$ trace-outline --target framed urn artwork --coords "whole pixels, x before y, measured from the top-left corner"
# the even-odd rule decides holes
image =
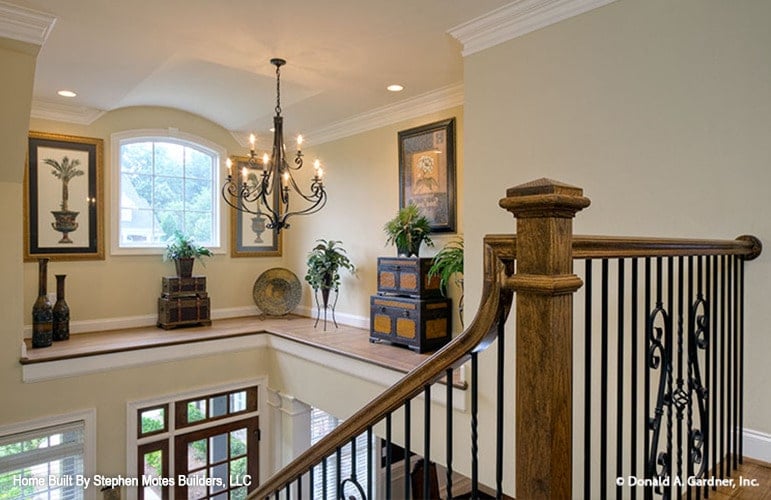
[[[24,178],[24,261],[30,261],[42,258],[53,260],[104,260],[103,221],[103,139],[35,132],[29,132],[28,141],[27,161]]]
[[[400,209],[414,203],[429,220],[433,232],[455,232],[456,226],[455,117],[422,126],[398,132],[399,156],[399,169]]]
[[[274,229],[267,229],[268,218],[262,215],[231,209],[230,223],[230,251],[231,257],[264,257],[281,256],[282,250],[282,235]],[[241,172],[244,166],[248,165],[249,157],[231,157],[234,172]],[[243,203],[252,203],[248,208],[259,213],[257,202],[247,202],[240,198],[236,201],[240,209]],[[258,182],[258,173],[251,173],[245,182]],[[278,190],[273,195],[274,211],[278,206]]]

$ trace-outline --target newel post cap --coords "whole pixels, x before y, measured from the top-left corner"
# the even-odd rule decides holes
[[[583,189],[547,178],[542,178],[507,189],[506,196],[498,202],[501,207],[511,212],[517,218],[553,217],[564,218],[573,218],[577,212],[589,206],[591,200],[583,196]]]

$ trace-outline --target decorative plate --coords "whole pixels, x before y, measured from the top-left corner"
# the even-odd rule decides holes
[[[253,296],[255,303],[262,313],[275,316],[284,315],[292,311],[300,302],[302,291],[300,281],[292,271],[284,268],[271,268],[260,275],[253,285]]]

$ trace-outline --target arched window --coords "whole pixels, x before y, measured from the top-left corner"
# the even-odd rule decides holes
[[[169,237],[177,230],[192,236],[197,244],[212,248],[220,247],[220,224],[218,194],[220,158],[225,156],[221,148],[200,138],[177,132],[172,135],[167,131],[134,131],[113,135],[113,171],[114,177],[113,204],[116,214],[113,218],[113,252],[128,249],[164,248]]]

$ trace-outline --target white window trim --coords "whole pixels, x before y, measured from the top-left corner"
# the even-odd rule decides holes
[[[270,429],[270,421],[269,412],[265,411],[265,404],[267,397],[268,378],[263,376],[252,379],[231,382],[223,385],[202,387],[182,393],[174,393],[139,401],[131,401],[127,403],[126,424],[127,443],[126,452],[127,477],[138,477],[137,462],[137,450],[140,440],[137,435],[138,423],[138,409],[168,404],[173,413],[174,403],[178,401],[200,397],[207,395],[233,391],[258,385],[257,411],[247,415],[260,417],[260,430]],[[263,439],[259,446],[259,462],[260,482],[269,475],[268,462],[268,443]],[[244,414],[237,415],[202,424],[201,428],[212,427],[244,418]],[[177,432],[170,414],[168,431],[152,436],[153,440],[162,439],[170,439]],[[175,466],[173,448],[169,446],[169,475],[174,477]],[[138,488],[130,488],[125,491],[127,500],[138,500]],[[170,488],[171,499],[174,499],[174,488]],[[190,430],[186,427],[179,435]]]
[[[219,156],[219,164],[215,170],[214,175],[215,194],[214,215],[215,219],[219,221],[219,246],[207,246],[214,254],[225,254],[228,250],[229,218],[225,216],[227,211],[221,210],[221,204],[216,193],[216,188],[221,185],[221,177],[227,157],[226,149],[209,140],[193,134],[182,132],[175,128],[165,129],[138,129],[128,130],[111,134],[111,159],[110,180],[111,206],[110,215],[110,255],[160,255],[164,252],[164,248],[119,248],[120,217],[120,142],[127,139],[150,139],[167,138],[171,140],[197,144],[213,151]]]
[[[96,430],[96,409],[89,409],[72,413],[49,416],[25,422],[4,425],[0,426],[0,435],[7,435],[33,431],[39,429],[80,421],[84,421],[84,454],[83,461],[85,477],[92,477],[97,473],[96,466],[97,435]],[[84,491],[84,500],[96,500],[98,488],[90,487]]]

